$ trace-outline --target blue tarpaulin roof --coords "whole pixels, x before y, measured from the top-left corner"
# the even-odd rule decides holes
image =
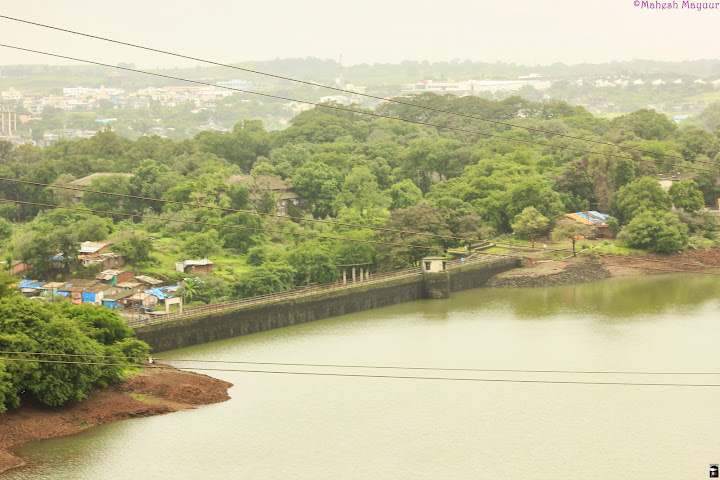
[[[46,282],[42,282],[31,280],[29,280],[23,279],[18,287],[19,288],[38,288],[42,286]]]
[[[58,291],[57,294],[61,296],[68,296],[69,294],[69,292],[67,291]]]
[[[575,216],[576,215],[593,222],[594,223],[605,222],[608,216],[608,215],[604,214],[594,211],[589,211],[587,212],[575,212]]]
[[[172,298],[172,296],[158,288],[154,288],[156,289],[150,289],[145,291],[144,293],[156,296],[158,299],[163,300],[167,298]]]
[[[87,292],[82,292],[82,298],[83,302],[89,302],[94,303],[95,301],[96,295],[95,293]]]

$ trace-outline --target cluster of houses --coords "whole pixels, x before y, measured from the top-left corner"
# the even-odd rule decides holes
[[[54,301],[63,297],[75,304],[87,303],[116,310],[145,313],[167,313],[172,305],[178,305],[182,312],[182,301],[180,295],[181,285],[168,285],[162,280],[144,275],[135,275],[134,271],[122,269],[124,262],[123,257],[110,251],[111,244],[106,242],[88,242],[80,243],[77,257],[84,267],[99,265],[100,272],[93,279],[69,279],[65,281],[48,282],[26,279],[22,280],[18,286],[22,294],[28,297],[36,297]],[[187,260],[176,263],[176,270],[188,274],[200,273],[211,274],[214,266],[213,262],[207,259]],[[18,262],[12,266],[14,274],[23,274],[28,266]]]
[[[181,299],[177,296],[180,285],[163,286],[164,281],[147,276],[135,276],[132,271],[125,270],[109,269],[101,272],[93,279],[74,279],[58,282],[46,282],[31,280],[22,280],[18,286],[22,294],[28,297],[37,297],[46,298],[54,301],[60,297],[64,297],[74,304],[80,304],[87,303],[112,309],[126,309],[132,312],[153,312],[160,303],[165,311],[169,311],[169,307],[174,304],[181,305]]]

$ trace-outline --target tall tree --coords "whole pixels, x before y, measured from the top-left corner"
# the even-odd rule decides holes
[[[550,226],[551,221],[546,217],[541,214],[538,210],[533,207],[526,207],[520,214],[516,215],[512,224],[513,230],[518,234],[522,236],[529,236],[531,240],[533,249],[535,246],[535,237],[547,232]]]

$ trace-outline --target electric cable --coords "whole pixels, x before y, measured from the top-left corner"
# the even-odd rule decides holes
[[[248,210],[185,202],[162,199],[110,192],[74,187],[66,185],[50,184],[25,180],[13,179],[5,177],[0,177],[0,181],[52,188],[56,188],[82,192],[87,193],[92,193],[134,199],[186,206],[219,210],[227,212],[244,213],[260,216],[265,216],[286,219],[351,227],[381,231],[441,238],[446,239],[468,241],[467,238],[448,235],[443,235],[405,230],[389,229],[390,228],[368,226],[357,224],[316,219],[310,219],[302,217],[285,216],[278,214],[265,213]]]
[[[224,360],[192,359],[186,359],[167,357],[159,357],[151,356],[153,361],[168,362],[239,364],[251,365],[338,368],[370,369],[416,370],[439,371],[517,373],[589,374],[596,375],[606,374],[619,375],[720,375],[720,372],[669,372],[647,371],[631,371],[555,370],[512,369],[482,368],[463,368],[403,366],[348,364],[309,363],[285,362],[271,362]],[[14,351],[0,351],[1,355],[55,356],[109,359],[138,360],[147,360],[148,357],[78,354],[32,352]]]
[[[347,89],[270,73],[191,56],[100,36],[40,23],[0,14],[0,18],[8,20],[54,30],[98,40],[185,59],[202,62],[208,64],[273,78],[336,91],[401,105],[408,106],[424,110],[472,119],[484,122],[521,129],[528,131],[582,141],[601,145],[610,146],[620,149],[678,159],[685,161],[692,161],[681,156],[653,151],[565,134],[550,131],[538,128],[530,127],[492,119],[420,105],[409,102],[377,96],[370,94],[355,92]],[[699,160],[694,161],[698,163],[704,163],[716,166],[716,163]]]
[[[224,228],[230,228],[280,234],[311,237],[355,242],[360,243],[366,243],[424,249],[430,248],[425,246],[392,242],[386,242],[374,240],[356,239],[316,234],[284,231],[269,229],[249,227],[238,225],[231,225],[166,218],[143,215],[83,208],[72,207],[41,203],[7,199],[0,198],[0,203],[6,202],[45,207],[105,214],[164,221]]]
[[[565,381],[555,380],[506,379],[508,378],[496,379],[465,377],[431,377],[404,375],[381,375],[323,372],[318,372],[275,370],[232,369],[212,368],[168,367],[153,365],[131,365],[119,363],[110,363],[66,361],[8,358],[1,357],[0,361],[77,365],[100,366],[110,366],[148,368],[165,368],[183,371],[204,371],[275,374],[330,377],[374,378],[449,381],[459,381],[493,383],[547,384],[555,384],[633,386],[691,387],[720,387],[720,384],[658,383],[622,382]]]

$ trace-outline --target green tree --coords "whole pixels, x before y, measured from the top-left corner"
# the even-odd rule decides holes
[[[346,205],[356,209],[364,216],[374,209],[385,209],[389,205],[390,201],[386,195],[380,192],[376,177],[367,166],[360,165],[353,168],[344,180],[340,197]]]
[[[332,282],[338,278],[339,272],[332,260],[331,256],[326,247],[319,242],[310,240],[303,243],[296,248],[294,248],[287,254],[286,261],[294,270],[296,274],[294,281],[296,285],[313,282],[319,284]]]
[[[12,235],[13,229],[12,224],[6,220],[0,217],[0,241],[5,241],[9,239]]]
[[[40,352],[80,355],[89,365],[44,363],[32,362],[38,357],[23,355],[14,355],[29,362],[7,362],[4,370],[11,375],[9,383],[4,382],[3,391],[5,406],[18,407],[23,396],[34,397],[41,402],[51,406],[58,406],[68,402],[82,400],[91,388],[106,378],[119,378],[118,374],[111,372],[119,367],[96,365],[92,363],[104,363],[98,356],[105,355],[106,349],[101,343],[88,336],[87,331],[97,332],[78,319],[72,319],[65,316],[58,305],[36,302],[17,295],[0,299],[0,348],[7,351]],[[78,361],[78,356],[52,356],[53,360]],[[81,316],[88,312],[86,308]]]
[[[151,260],[151,254],[154,250],[152,242],[150,238],[133,235],[114,245],[115,252],[122,254],[127,262],[132,264],[136,264],[140,262],[147,262]]]
[[[191,235],[183,242],[181,249],[187,258],[193,259],[204,258],[208,258],[213,255],[218,254],[222,249],[219,233],[214,229],[210,229],[210,230]]]
[[[406,179],[392,185],[388,192],[391,199],[390,209],[393,210],[405,208],[408,208],[417,204],[422,200],[422,192],[410,179]]]
[[[118,313],[103,307],[87,304],[74,305],[68,302],[63,302],[59,304],[60,312],[66,317],[73,320],[83,327],[88,336],[105,345],[110,345],[122,341],[127,338],[134,336],[133,331],[125,323]]]
[[[630,221],[643,210],[652,210],[669,211],[671,204],[671,199],[667,192],[664,191],[657,180],[652,177],[644,177],[635,180],[622,188],[618,191],[613,200],[612,209],[615,213],[615,217],[623,224],[627,224]]]
[[[267,263],[258,267],[254,267],[241,276],[239,280],[232,285],[232,292],[235,297],[243,298],[268,294],[290,290],[294,287],[294,280],[296,273],[293,268],[285,264]]]
[[[557,242],[570,240],[572,244],[573,255],[576,255],[576,243],[579,238],[587,236],[592,232],[592,228],[590,226],[582,224],[568,218],[564,218],[557,222],[557,223],[551,234],[553,241]]]
[[[671,212],[645,210],[637,215],[624,227],[619,236],[620,241],[624,241],[631,247],[646,249],[651,252],[668,253],[683,250],[687,245],[688,240],[687,231],[687,226],[680,222],[677,215]]]
[[[547,218],[556,218],[563,213],[563,205],[559,194],[542,181],[535,179],[529,179],[522,182],[510,191],[508,198],[507,212],[508,218],[514,218],[523,211],[526,207],[534,207],[543,215]]]
[[[255,246],[248,249],[248,257],[247,261],[248,265],[257,267],[261,265],[266,262],[267,258],[267,254],[266,249],[262,246]]]
[[[403,267],[416,264],[421,258],[431,255],[441,254],[443,250],[453,244],[451,240],[437,236],[419,235],[421,233],[444,236],[450,236],[451,232],[447,220],[440,210],[425,203],[421,203],[412,207],[393,211],[385,224],[385,228],[392,230],[403,230],[410,233],[401,233],[394,231],[383,231],[380,237],[381,241],[400,245],[381,245],[377,247],[383,268],[390,269]],[[411,246],[406,247],[402,244]]]
[[[626,185],[631,182],[635,179],[635,166],[632,160],[628,158],[621,158],[618,162],[616,167],[615,176],[615,184],[616,188],[620,188]]]
[[[230,226],[247,227],[245,228],[223,228],[219,233],[225,248],[233,249],[243,253],[252,247],[261,244],[265,237],[264,233],[260,231],[263,227],[263,219],[257,215],[253,215],[248,213],[235,213],[223,217],[221,224]]]
[[[113,227],[112,219],[107,219],[96,216],[92,216],[77,225],[77,235],[79,240],[86,241],[102,241],[106,239],[112,231]]]
[[[105,211],[126,212],[130,210],[128,198],[99,193],[87,192],[82,195],[82,204],[90,209]],[[125,195],[130,194],[129,178],[124,175],[106,175],[95,178],[88,188],[100,192],[107,192]]]
[[[704,207],[704,200],[702,192],[700,191],[696,182],[692,180],[683,180],[672,184],[668,192],[674,206],[689,212],[696,212]]]
[[[333,213],[333,209],[332,205],[339,192],[339,175],[336,170],[322,163],[316,162],[310,162],[298,168],[293,178],[293,183],[298,194],[311,206],[312,212],[315,217],[325,217]]]
[[[187,278],[184,279],[181,291],[181,295],[185,298],[186,302],[192,302],[194,298],[197,294],[199,290],[200,285],[199,284],[200,280],[196,278]]]
[[[18,282],[15,278],[8,273],[4,271],[0,271],[0,299],[16,294],[16,290],[13,286]]]
[[[515,216],[512,226],[513,230],[518,234],[522,236],[529,236],[531,240],[533,249],[535,246],[535,237],[547,232],[551,223],[549,219],[544,216],[533,207],[526,207],[521,213]]]

